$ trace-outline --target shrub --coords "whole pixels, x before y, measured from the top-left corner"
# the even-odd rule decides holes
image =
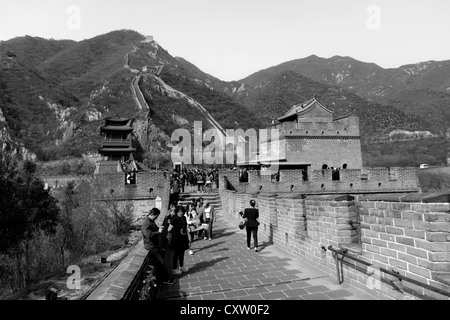
[[[432,173],[424,171],[418,171],[419,186],[421,187],[421,191],[425,193],[444,192],[450,192],[450,175],[446,174],[436,173]]]

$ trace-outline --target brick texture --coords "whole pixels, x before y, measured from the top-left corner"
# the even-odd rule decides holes
[[[225,215],[235,216],[236,209],[246,207],[250,198],[256,199],[260,213],[261,228],[260,234],[270,241],[295,255],[300,256],[310,263],[336,277],[336,265],[331,250],[326,250],[330,245],[334,248],[355,246],[360,248],[357,257],[374,265],[370,267],[363,264],[347,261],[344,265],[344,278],[351,284],[383,299],[423,299],[422,295],[416,291],[400,293],[388,284],[381,282],[380,287],[368,289],[367,283],[373,280],[373,271],[380,267],[398,272],[415,280],[450,291],[450,286],[441,280],[450,278],[450,232],[443,223],[447,223],[449,207],[448,203],[421,202],[429,200],[432,195],[414,194],[339,195],[335,194],[311,195],[293,192],[273,192],[247,193],[244,191],[220,190]],[[222,175],[222,186],[227,182],[227,177]],[[382,169],[376,173],[381,176],[385,174]],[[446,197],[436,198],[437,202]],[[394,277],[383,274],[384,277]]]

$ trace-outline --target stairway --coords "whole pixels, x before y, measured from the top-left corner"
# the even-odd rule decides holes
[[[216,213],[221,211],[222,207],[220,198],[219,191],[218,189],[213,189],[211,193],[207,193],[189,192],[181,193],[179,196],[180,203],[184,206],[191,202],[194,197],[196,200],[201,197],[204,199],[204,203],[209,202],[211,206],[213,206]],[[188,187],[185,187],[185,191],[188,191]]]

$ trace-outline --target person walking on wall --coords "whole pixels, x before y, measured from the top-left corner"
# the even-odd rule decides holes
[[[172,237],[168,247],[174,251],[172,263],[173,263],[173,274],[179,275],[183,272],[187,272],[188,268],[184,267],[184,258],[185,252],[189,247],[189,241],[188,237],[187,224],[185,216],[185,210],[183,206],[176,206],[176,215],[172,218],[169,226],[168,231],[172,233]]]
[[[177,203],[178,203],[179,197],[179,196],[181,189],[180,181],[176,178],[173,183],[172,186],[173,195],[172,196],[172,202]]]
[[[172,284],[176,282],[172,277],[164,262],[163,256],[161,250],[160,243],[160,238],[162,231],[163,233],[164,226],[158,227],[156,224],[156,220],[160,214],[160,210],[157,208],[152,208],[146,217],[144,217],[141,227],[141,231],[143,236],[144,248],[149,251],[148,253],[150,258],[154,264],[157,282],[161,281],[165,284]]]
[[[243,213],[241,211],[241,214],[242,218],[246,220],[246,224],[247,244],[247,249],[250,250],[251,237],[253,234],[254,248],[255,252],[258,252],[258,240],[257,235],[259,223],[258,219],[259,217],[259,213],[258,209],[255,208],[256,204],[256,201],[252,199],[251,201],[250,199],[250,208],[246,208]]]
[[[210,173],[209,172],[206,176],[206,184],[205,182],[206,190],[204,190],[208,193],[211,193],[212,191],[212,174]]]
[[[197,201],[196,213],[197,213],[196,219],[197,221],[196,223],[199,227],[198,232],[198,236],[199,238],[203,237],[204,231],[203,227],[201,230],[200,227],[205,223],[204,214],[204,201],[203,197],[199,197]],[[207,239],[206,236],[205,239]]]
[[[189,203],[186,207],[186,211],[185,215],[187,223],[188,232],[189,238],[189,254],[193,256],[194,253],[192,249],[192,243],[194,239],[195,235],[195,230],[197,229],[196,222],[196,218],[197,214],[196,213],[195,206]]]
[[[169,244],[173,235],[169,230],[170,223],[175,218],[176,214],[176,206],[173,202],[169,208],[169,212],[164,219],[162,226],[165,227],[161,235],[161,245],[163,252],[164,262],[169,273],[171,275],[173,270],[172,268],[173,262],[172,264],[174,254],[174,250],[169,246]]]
[[[212,239],[212,230],[213,222],[215,222],[215,215],[214,208],[211,206],[209,202],[206,202],[205,204],[203,216],[204,218],[204,223],[208,225],[207,229],[206,230],[205,239],[213,240]]]

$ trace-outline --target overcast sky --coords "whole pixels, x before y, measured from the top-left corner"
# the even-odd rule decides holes
[[[172,55],[182,57],[193,63],[203,71],[223,80],[239,80],[255,72],[286,61],[303,58],[312,54],[327,58],[337,55],[349,56],[362,61],[375,63],[384,68],[392,68],[407,64],[431,60],[450,60],[450,0],[308,0],[126,0],[16,0],[12,1],[0,0],[0,40],[7,40],[18,36],[31,35],[45,38],[83,40],[118,29],[132,29],[144,35],[152,35],[156,41]]]

